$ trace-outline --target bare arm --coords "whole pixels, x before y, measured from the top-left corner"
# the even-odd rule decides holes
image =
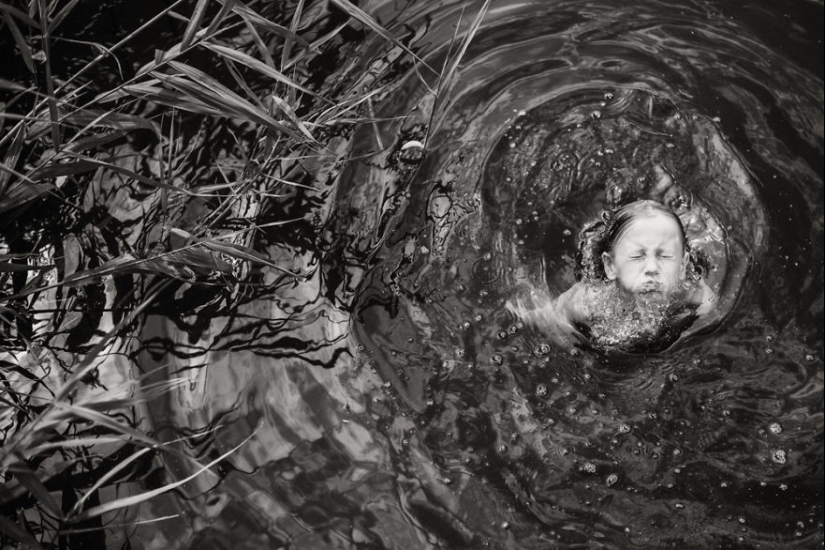
[[[509,311],[519,317],[524,323],[532,326],[548,334],[558,342],[567,345],[574,343],[577,331],[574,324],[587,321],[586,295],[588,291],[586,285],[580,282],[575,284],[569,289],[554,299],[543,290],[532,290],[529,296],[508,301],[506,306]]]
[[[697,306],[696,314],[700,316],[705,316],[712,312],[717,305],[718,299],[716,294],[705,281],[702,277],[696,282],[692,287],[687,296],[687,302],[691,305]]]

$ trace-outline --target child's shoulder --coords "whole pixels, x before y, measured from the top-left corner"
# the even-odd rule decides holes
[[[559,298],[559,304],[561,308],[565,313],[569,320],[578,323],[586,323],[590,321],[594,310],[593,306],[608,290],[604,284],[584,279],[575,284],[563,294]]]

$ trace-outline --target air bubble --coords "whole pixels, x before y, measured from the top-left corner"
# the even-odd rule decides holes
[[[787,456],[785,451],[781,449],[773,450],[771,457],[773,461],[778,464],[785,464],[787,461]]]
[[[615,485],[619,480],[619,478],[617,474],[613,473],[613,474],[608,475],[605,481],[606,485],[609,487]]]
[[[619,433],[625,434],[630,432],[631,430],[631,426],[627,424],[621,424],[618,429]]]
[[[548,393],[548,387],[544,384],[539,384],[536,389],[536,395],[541,398],[547,397]]]
[[[774,422],[770,424],[768,428],[771,433],[777,435],[782,433],[783,429],[782,425],[778,422]]]
[[[497,354],[494,354],[491,358],[492,362],[497,365],[501,365],[503,363],[503,359],[501,355]]]

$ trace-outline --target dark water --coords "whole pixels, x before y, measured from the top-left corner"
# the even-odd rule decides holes
[[[265,234],[255,245],[270,257],[309,274],[305,283],[268,271],[230,296],[183,285],[170,293],[142,330],[141,343],[128,357],[143,372],[160,367],[163,378],[184,377],[186,385],[150,407],[151,428],[167,439],[195,433],[191,451],[205,463],[244,443],[216,469],[128,514],[127,521],[172,518],[109,532],[110,542],[128,536],[132,548],[528,548],[821,548],[823,544],[823,125],[822,3],[754,4],[688,2],[494,2],[458,70],[434,101],[437,78],[424,67],[394,61],[401,52],[370,33],[351,32],[314,68],[324,89],[380,90],[371,100],[378,121],[332,139],[330,159],[313,167],[315,191],[302,191],[294,211],[266,213],[273,217],[300,214],[313,221]],[[704,242],[709,277],[723,290],[718,314],[657,355],[603,354],[583,344],[561,344],[509,314],[505,303],[524,287],[547,287],[555,294],[572,284],[576,233],[615,201],[644,194],[656,163],[668,167],[695,206],[719,222],[721,233]],[[445,2],[373,2],[369,10],[433,68],[445,65],[457,21],[465,31],[479,5]],[[145,484],[192,475],[194,466],[166,459]],[[404,144],[425,142],[424,154]]]

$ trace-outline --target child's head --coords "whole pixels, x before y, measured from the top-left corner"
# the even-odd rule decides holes
[[[666,207],[654,201],[644,200],[625,205],[615,212],[606,225],[601,243],[601,259],[603,263],[605,279],[616,283],[619,288],[646,302],[664,300],[680,287],[684,280],[689,259],[684,229],[678,217]]]

